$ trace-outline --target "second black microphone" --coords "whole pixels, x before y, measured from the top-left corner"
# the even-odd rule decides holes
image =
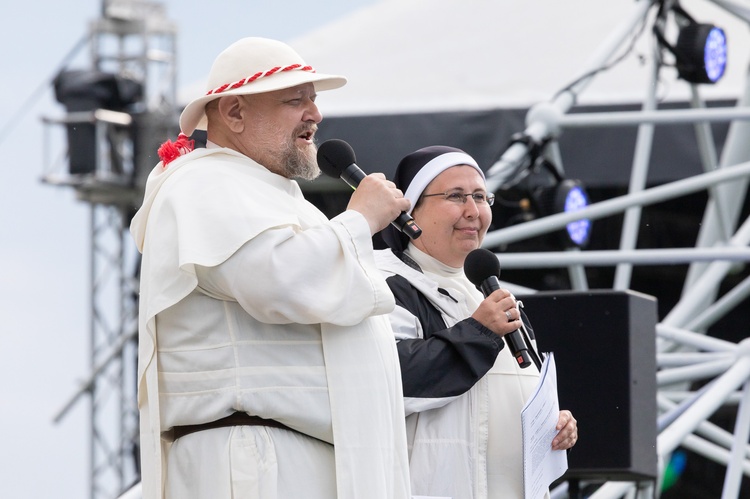
[[[500,273],[500,268],[499,263],[495,255],[489,250],[483,248],[479,248],[470,252],[465,259],[464,268],[465,274],[470,281],[487,297],[500,287],[499,277]],[[518,329],[507,334],[503,337],[507,342],[516,361],[521,369],[531,365],[531,360],[526,343]]]
[[[330,139],[323,142],[318,149],[317,156],[318,165],[324,173],[334,178],[338,177],[345,181],[348,185],[355,189],[366,176],[365,172],[358,167],[354,151],[348,143],[339,139]],[[422,232],[411,216],[403,211],[391,224],[405,234],[412,240],[418,238]]]

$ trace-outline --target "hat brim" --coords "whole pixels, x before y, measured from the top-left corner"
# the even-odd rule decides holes
[[[207,126],[205,107],[207,103],[220,97],[232,95],[248,95],[262,93],[289,88],[306,83],[313,83],[316,91],[330,90],[342,87],[347,83],[347,79],[343,76],[314,73],[302,71],[291,71],[293,72],[280,73],[261,79],[234,89],[215,94],[205,95],[190,102],[182,111],[179,122],[182,133],[189,136],[196,130],[206,130]]]

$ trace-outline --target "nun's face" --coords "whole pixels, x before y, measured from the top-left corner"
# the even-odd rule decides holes
[[[448,168],[436,177],[426,188],[412,213],[413,218],[422,230],[422,235],[412,242],[417,247],[446,265],[456,268],[463,267],[464,261],[469,252],[479,247],[491,222],[492,216],[491,208],[488,203],[477,203],[470,195],[476,193],[487,194],[484,180],[476,169],[467,165],[461,165]],[[440,193],[454,194],[451,196],[428,196]],[[456,193],[469,195],[457,197]]]

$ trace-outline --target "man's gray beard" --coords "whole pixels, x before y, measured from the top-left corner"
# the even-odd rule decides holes
[[[258,130],[263,129],[275,131],[277,133],[258,134],[267,138],[263,140],[256,140],[255,145],[256,155],[253,159],[271,171],[290,179],[296,178],[304,180],[313,180],[320,175],[321,171],[317,163],[317,148],[315,143],[302,149],[296,146],[296,139],[308,129],[314,133],[317,127],[313,125],[299,125],[291,135],[287,137],[279,151],[279,143],[269,137],[286,135],[281,128],[270,124],[259,116],[255,121],[254,125]]]
[[[318,177],[322,173],[317,163],[317,149],[314,145],[301,149],[292,144],[290,144],[283,153],[281,158],[281,163],[288,178],[294,178],[311,181]]]

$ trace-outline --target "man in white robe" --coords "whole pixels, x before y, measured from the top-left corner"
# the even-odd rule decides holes
[[[317,73],[289,46],[266,38],[244,38],[219,54],[209,74],[207,94],[191,102],[180,115],[181,137],[160,147],[161,160],[147,180],[144,202],[131,224],[131,231],[142,254],[139,329],[139,393],[143,498],[216,499],[332,498],[401,499],[410,497],[400,370],[387,315],[394,307],[394,298],[374,262],[371,237],[411,204],[382,174],[370,174],[358,185],[345,212],[330,220],[304,198],[295,178],[311,179],[319,174],[313,137],[322,116],[315,104],[316,92],[343,86],[345,78]],[[195,129],[207,129],[207,148],[194,150],[189,138]]]

